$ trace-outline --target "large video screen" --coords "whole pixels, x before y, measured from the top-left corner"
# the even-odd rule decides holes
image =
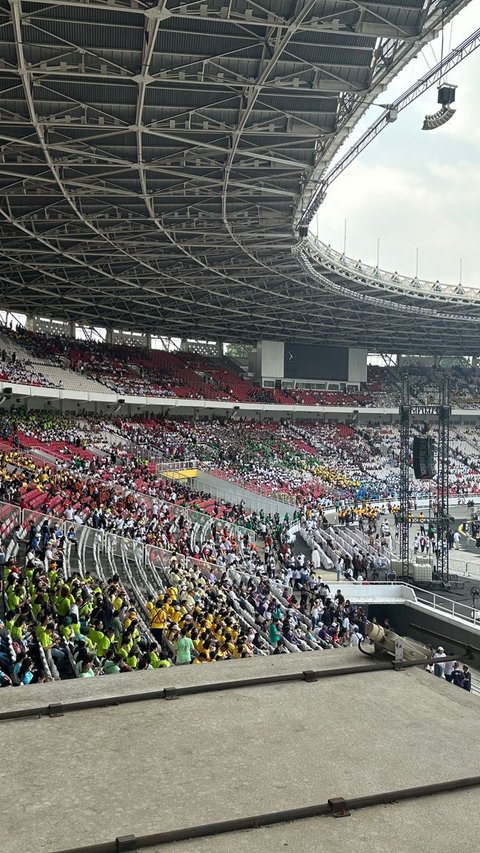
[[[284,350],[284,377],[291,379],[326,380],[348,381],[348,347],[332,347],[298,343],[286,344]]]

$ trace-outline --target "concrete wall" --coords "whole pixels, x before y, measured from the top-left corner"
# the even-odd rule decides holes
[[[479,631],[473,626],[462,625],[458,622],[433,612],[428,613],[410,603],[406,605],[378,604],[368,604],[368,617],[375,616],[380,624],[388,617],[392,629],[403,636],[407,636],[420,642],[435,647],[440,645],[444,647],[447,652],[458,653],[464,660],[468,657],[465,653],[466,647],[471,650],[471,660],[477,667],[480,663],[480,642]]]

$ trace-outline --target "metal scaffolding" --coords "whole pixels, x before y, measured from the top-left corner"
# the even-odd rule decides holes
[[[411,414],[409,380],[408,374],[402,374],[402,380],[400,414],[400,486],[399,491],[400,499],[399,522],[399,537],[401,568],[402,577],[406,577],[409,573],[409,508],[410,489],[409,472],[410,450],[410,428]]]
[[[437,572],[442,581],[449,582],[449,548],[448,544],[449,526],[449,429],[450,413],[448,380],[446,376],[439,384],[438,429],[437,464],[437,500],[435,520],[436,524],[437,548]]]
[[[438,421],[436,492],[436,503],[433,516],[436,533],[436,551],[437,555],[436,578],[445,583],[449,581],[449,550],[448,546],[449,524],[449,429],[450,413],[448,379],[443,376],[439,381],[439,403],[435,406],[411,405],[408,374],[402,374],[402,380],[400,414],[400,484],[399,488],[400,504],[398,521],[399,531],[399,545],[402,577],[409,575],[410,533],[410,476],[409,472],[410,458],[410,429],[413,416],[437,415]],[[431,516],[431,510],[429,506],[429,521]]]

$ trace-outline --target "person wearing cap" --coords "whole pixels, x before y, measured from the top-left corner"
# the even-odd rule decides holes
[[[464,679],[464,673],[460,663],[461,662],[455,661],[454,668],[452,674],[452,683],[456,686],[463,687]]]
[[[441,662],[434,662],[434,675],[440,678],[445,678],[445,664],[442,660]],[[433,656],[435,661],[445,657],[445,652],[444,648],[439,646]]]
[[[62,637],[64,638],[66,642],[74,642],[76,635],[74,630],[72,626],[72,618],[69,616],[65,616],[59,630]]]

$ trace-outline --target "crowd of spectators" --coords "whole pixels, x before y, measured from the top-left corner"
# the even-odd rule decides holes
[[[46,378],[38,368],[29,359],[23,360],[18,359],[15,350],[7,350],[3,347],[0,351],[0,381],[7,383],[11,383],[47,387],[59,387]]]
[[[21,348],[31,354],[32,362],[25,361],[14,368],[6,359],[4,379],[8,381],[53,386],[41,373],[41,361],[65,366],[104,385],[119,394],[145,396],[263,403],[283,405],[378,407],[397,408],[400,402],[401,372],[395,367],[368,365],[367,380],[358,387],[347,384],[334,390],[307,387],[277,388],[261,387],[250,380],[228,359],[178,351],[149,350],[138,345],[110,344],[93,340],[77,340],[61,335],[48,335],[19,328],[1,327],[2,334],[11,342],[10,349]],[[476,367],[465,365],[454,365],[442,368],[442,374],[449,379],[452,405],[472,410],[480,406],[480,374]],[[419,404],[434,404],[438,402],[439,369],[421,364],[407,365],[410,381],[410,396]]]
[[[59,465],[80,456],[82,465],[101,476],[122,465],[132,466],[132,460],[154,455],[158,462],[200,460],[201,466],[227,481],[298,506],[313,504],[323,506],[358,500],[397,500],[399,485],[399,426],[374,423],[364,426],[294,421],[252,420],[216,418],[196,419],[155,417],[111,418],[87,416],[82,419],[19,411],[0,420],[0,436],[5,447],[38,450],[51,455]],[[460,497],[480,492],[480,443],[472,427],[457,426],[451,430],[450,449],[450,494]],[[433,482],[411,481],[411,497],[417,499],[428,497],[434,486]],[[143,468],[144,484],[140,491],[147,489],[154,472]],[[140,481],[139,470],[130,484]],[[423,431],[423,423],[413,428]]]
[[[287,526],[281,525],[276,534],[264,524],[264,557],[240,544],[206,556],[210,571],[200,570],[198,561],[182,562],[178,551],[173,553],[164,574],[165,582],[157,595],[147,595],[143,615],[117,573],[103,581],[88,571],[72,570],[61,526],[46,519],[40,527],[33,522],[26,532],[17,526],[2,551],[5,621],[0,626],[0,683],[26,685],[51,677],[89,677],[192,663],[205,663],[265,654],[279,654],[312,649],[356,646],[364,633],[366,614],[324,583],[302,553],[295,556],[286,540]]]
[[[0,631],[4,644],[0,656],[2,686],[13,684],[25,685],[51,678],[74,677],[87,678],[99,673],[110,674],[146,668],[157,668],[168,664],[162,651],[149,635],[127,595],[119,576],[115,574],[104,583],[87,572],[67,571],[65,564],[65,547],[61,526],[45,521],[40,528],[34,524],[14,547],[15,556],[9,557],[10,545],[2,556],[5,615]],[[21,539],[25,537],[25,558],[18,559]],[[11,642],[11,649],[6,648],[5,638]]]
[[[376,575],[394,549],[393,534],[368,500],[369,490],[394,492],[397,442],[394,426],[355,427],[308,423],[205,420],[75,418],[20,411],[4,415],[0,425],[0,501],[34,510],[28,529],[15,528],[4,540],[0,562],[4,567],[5,623],[1,631],[0,682],[26,684],[43,678],[42,659],[61,677],[86,677],[193,662],[204,663],[259,654],[282,653],[357,644],[364,634],[365,614],[322,583],[316,551],[309,560],[300,552],[294,553],[288,533],[292,518],[253,512],[243,503],[219,501],[180,482],[161,479],[154,465],[141,458],[142,445],[157,448],[160,459],[181,459],[194,454],[229,477],[253,486],[262,482],[296,497],[300,525],[312,533],[324,527],[325,554],[331,555],[333,571],[357,581]],[[160,552],[164,574],[149,577],[149,594],[137,599],[120,571],[96,573],[75,563],[79,529],[87,527]],[[465,455],[474,437],[458,428],[451,473],[471,488],[478,483],[479,471]],[[335,505],[341,525],[357,522],[362,544],[349,553],[323,515],[326,505]],[[45,452],[54,446],[59,450],[55,465],[33,457],[26,439],[38,441]],[[200,538],[193,514],[200,512],[211,519]],[[8,638],[13,645],[15,664],[9,656]]]

